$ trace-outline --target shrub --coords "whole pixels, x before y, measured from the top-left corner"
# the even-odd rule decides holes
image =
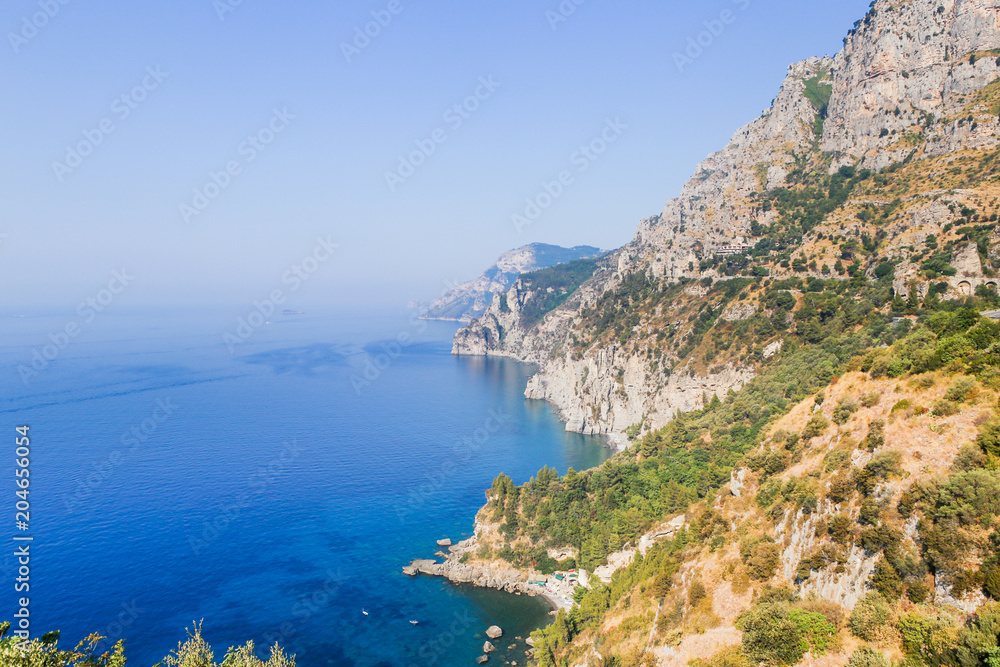
[[[869,424],[869,432],[862,443],[870,452],[881,447],[885,444],[885,422],[882,420],[872,420]]]
[[[982,449],[989,455],[1000,456],[1000,419],[995,419],[981,427],[977,442]]]
[[[889,413],[892,414],[906,410],[912,407],[912,402],[908,399],[902,399],[895,404]]]
[[[830,425],[830,423],[822,413],[816,413],[810,420],[802,431],[802,439],[809,440],[818,437],[826,432]]]
[[[865,495],[871,494],[879,482],[886,480],[892,476],[901,474],[900,464],[902,459],[901,452],[893,450],[878,452],[867,465],[855,475],[858,490]]]
[[[690,587],[688,597],[689,603],[692,607],[698,605],[696,604],[707,596],[707,591],[703,583],[699,581],[694,581]]]
[[[849,450],[837,448],[828,452],[824,458],[824,468],[825,472],[830,472],[845,467],[850,464],[851,456]]]
[[[995,600],[1000,600],[1000,564],[988,569],[983,572],[983,591]]]
[[[213,650],[203,638],[201,632],[201,624],[196,624],[193,630],[188,630],[188,639],[182,643],[164,659],[163,664],[169,667],[216,667]],[[245,645],[233,647],[228,650],[222,663],[226,667],[295,667],[294,656],[288,657],[276,643],[271,649],[269,659],[265,662],[258,659],[253,642],[249,642]],[[120,664],[126,664],[124,658]]]
[[[944,400],[960,403],[964,402],[969,399],[975,388],[975,381],[970,378],[964,377],[955,381],[949,388],[944,395]]]
[[[748,658],[755,663],[764,663],[782,665],[794,665],[803,657],[808,645],[798,624],[791,619],[786,605],[779,603],[756,605],[739,620],[738,626],[743,632],[743,649]]]
[[[774,576],[780,559],[778,546],[771,542],[765,540],[741,545],[741,556],[747,568],[747,572],[752,578],[763,581],[767,580]]]
[[[863,501],[860,510],[858,522],[863,525],[877,526],[880,520],[881,512],[881,508],[875,500],[869,498]]]
[[[838,514],[831,519],[829,525],[829,530],[832,540],[837,544],[844,546],[849,546],[853,535],[852,529],[853,525],[853,521],[845,514]]]
[[[736,645],[725,648],[706,659],[694,661],[697,667],[751,667],[750,663],[740,646]]]
[[[861,647],[854,652],[848,664],[848,667],[890,667],[890,662],[883,653],[872,647]]]
[[[1000,663],[1000,605],[994,603],[980,607],[975,616],[959,633],[958,645],[956,652],[957,661],[962,667],[984,665],[995,667]]]
[[[845,424],[850,418],[859,408],[857,401],[851,397],[846,397],[839,401],[833,412],[833,420],[836,424],[841,425]]]
[[[831,480],[830,487],[827,495],[832,502],[839,503],[844,502],[852,496],[855,488],[851,475],[845,472],[836,476]]]
[[[856,605],[850,617],[849,622],[852,632],[856,636],[867,641],[879,641],[885,638],[893,616],[892,609],[879,592],[868,592]]]
[[[952,472],[966,472],[980,468],[984,466],[986,459],[985,455],[981,448],[972,443],[966,443],[960,450],[952,465]]]
[[[920,658],[926,663],[933,665],[951,664],[955,661],[948,658],[958,648],[959,630],[955,618],[948,613],[940,612],[929,616],[915,612],[907,614],[899,619],[898,626],[904,650],[908,655]]]
[[[923,604],[930,597],[931,591],[931,586],[924,581],[917,581],[908,585],[907,596],[910,601],[916,604]]]
[[[871,408],[877,406],[881,400],[881,396],[879,392],[870,392],[862,395],[861,400],[861,405],[866,408]]]
[[[960,408],[958,404],[952,401],[945,399],[940,399],[934,403],[932,410],[935,416],[946,417],[955,415],[960,412]]]
[[[878,563],[871,577],[872,587],[888,600],[898,600],[901,596],[903,592],[903,583],[898,572],[895,568],[884,556]]]
[[[756,503],[763,509],[770,507],[781,492],[782,488],[782,484],[778,481],[770,480],[761,488],[756,497]]]
[[[789,618],[799,629],[804,640],[816,655],[822,654],[829,648],[832,640],[837,631],[836,627],[828,621],[826,617],[820,613],[797,608],[789,610]]]

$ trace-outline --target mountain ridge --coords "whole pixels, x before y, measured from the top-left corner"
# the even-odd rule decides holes
[[[600,271],[563,305],[535,327],[524,328],[517,319],[515,304],[531,299],[530,291],[513,286],[505,296],[505,308],[496,300],[484,315],[456,335],[454,353],[501,355],[535,363],[542,367],[527,387],[527,396],[552,401],[572,431],[619,434],[648,419],[649,429],[664,426],[676,411],[697,408],[702,391],[723,395],[757,373],[759,362],[714,364],[720,371],[684,380],[669,374],[648,372],[648,361],[613,343],[602,343],[574,356],[567,343],[581,328],[582,313],[604,294],[623,287],[629,276],[641,272],[665,281],[728,280],[734,276],[719,258],[756,264],[753,268],[769,277],[850,278],[835,266],[858,259],[858,254],[842,248],[870,236],[877,245],[859,267],[870,279],[885,261],[894,264],[893,292],[906,295],[914,286],[922,299],[935,284],[906,248],[943,235],[974,221],[959,224],[961,210],[991,208],[993,185],[985,178],[981,188],[954,188],[945,178],[900,192],[876,185],[891,168],[911,178],[916,166],[945,170],[967,150],[983,154],[998,147],[997,79],[1000,74],[1000,51],[987,58],[983,53],[1000,49],[999,8],[990,0],[904,3],[881,0],[846,38],[844,50],[833,58],[811,58],[791,66],[771,109],[736,132],[727,147],[703,160],[679,197],[669,201],[662,212],[640,223],[633,241],[608,255]],[[944,277],[950,294],[971,293],[980,286],[995,287],[996,235],[994,231],[984,253],[956,247],[941,264],[956,267],[956,274]],[[780,197],[817,188],[846,187],[852,190],[829,196],[819,212],[784,203]],[[691,368],[690,359],[672,359],[671,370]],[[639,322],[656,329],[655,317],[641,312]],[[825,174],[833,183],[808,183],[803,179]],[[624,369],[625,392],[617,391],[618,373]],[[886,216],[878,225],[857,218]],[[878,178],[855,179],[857,173],[868,173]],[[793,266],[796,253],[809,259]],[[655,348],[647,338],[639,349]]]
[[[542,667],[676,666],[1000,667],[1000,393],[1000,294],[1000,3],[995,0],[875,1],[833,58],[811,58],[791,66],[771,109],[736,132],[729,144],[703,161],[678,197],[640,224],[633,241],[595,261],[589,278],[564,283],[565,298],[553,303],[531,280],[518,280],[454,338],[454,354],[506,356],[538,365],[524,395],[553,403],[571,430],[625,438],[629,446],[597,469],[561,475],[548,467],[520,487],[502,473],[495,479],[459,563],[472,571],[515,571],[523,581],[543,580],[556,570],[573,570],[586,585],[575,590],[573,607],[534,635],[533,656]]]
[[[541,243],[533,243],[501,254],[497,261],[476,278],[452,287],[428,308],[422,318],[467,322],[482,316],[492,301],[494,295],[506,291],[515,280],[525,273],[580,259],[589,259],[604,253],[599,248],[588,246],[576,246],[569,248]]]

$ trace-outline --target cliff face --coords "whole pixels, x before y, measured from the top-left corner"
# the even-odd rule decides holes
[[[580,246],[568,248],[537,243],[506,252],[489,268],[474,280],[455,286],[429,307],[425,319],[454,320],[467,322],[482,316],[492,301],[494,295],[506,291],[521,274],[579,259],[593,258],[601,254],[601,249],[589,246]]]
[[[896,0],[878,2],[847,39],[844,50],[835,58],[833,69],[834,88],[829,107],[829,118],[823,136],[823,148],[853,162],[862,157],[864,165],[879,169],[904,156],[913,146],[899,146],[900,137],[929,115],[939,118],[961,113],[966,103],[965,97],[977,93],[997,78],[1000,70],[996,53],[990,53],[1000,45],[1000,4],[994,0],[921,0],[906,3]],[[964,148],[996,147],[996,118],[975,128],[956,119],[934,130],[927,149],[934,154],[944,154]]]
[[[668,202],[662,212],[640,223],[634,241],[604,258],[604,266],[569,299],[539,322],[526,322],[518,313],[538,295],[517,282],[494,300],[483,315],[455,336],[455,354],[508,356],[541,366],[527,388],[527,397],[552,401],[574,432],[620,434],[634,426],[651,430],[668,423],[676,412],[700,407],[706,397],[742,387],[768,358],[765,352],[749,358],[720,354],[709,369],[680,354],[651,363],[648,352],[656,347],[665,310],[637,313],[624,337],[589,340],[584,350],[576,343],[590,325],[588,310],[639,272],[666,283],[686,282],[683,298],[696,299],[703,280],[732,278],[718,263],[719,256],[743,253],[768,242],[767,233],[801,212],[781,212],[764,200],[774,192],[802,190],[804,173],[837,174],[841,168],[895,171],[888,190],[866,196],[858,191],[825,212],[817,227],[801,223],[783,253],[763,251],[764,275],[846,279],[846,270],[831,271],[835,263],[855,261],[847,241],[875,237],[874,249],[860,270],[871,278],[880,263],[892,263],[897,294],[915,289],[922,299],[937,280],[954,294],[972,293],[978,286],[996,287],[995,273],[981,266],[977,251],[956,250],[951,260],[962,271],[938,276],[920,263],[938,251],[937,243],[974,218],[957,219],[965,207],[983,206],[995,197],[992,175],[975,170],[999,145],[1000,84],[1000,0],[879,0],[846,39],[844,49],[834,58],[812,58],[791,66],[771,109],[738,131],[727,146],[701,163],[678,197]],[[738,320],[761,304],[743,304],[729,316]],[[751,341],[762,349],[780,348],[781,339]],[[998,238],[995,231],[983,258],[994,258]],[[675,322],[682,335],[695,335],[689,323]],[[871,213],[885,216],[878,228],[867,224]],[[802,256],[803,266],[790,270],[788,260]]]

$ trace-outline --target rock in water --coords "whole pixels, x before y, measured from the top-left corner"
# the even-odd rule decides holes
[[[487,662],[488,662],[489,658],[487,655],[483,655],[479,657],[478,657],[476,661],[479,664],[483,664]]]
[[[494,645],[490,642],[486,641],[483,646],[483,652],[487,654],[496,650]]]
[[[494,625],[486,630],[487,636],[491,639],[496,639],[501,637],[503,633],[502,629],[498,626]]]
[[[443,547],[449,547],[452,545],[452,541],[450,539],[446,538],[437,541],[437,545]]]

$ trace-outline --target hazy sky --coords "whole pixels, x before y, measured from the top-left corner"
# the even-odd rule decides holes
[[[613,248],[631,240],[637,221],[660,211],[707,154],[724,146],[734,131],[769,106],[791,61],[835,52],[870,0],[824,3],[784,0],[634,1],[580,0],[375,0],[339,3],[298,0],[173,0],[161,3],[118,0],[9,0],[0,9],[0,80],[5,93],[0,100],[0,279],[6,304],[74,305],[111,283],[114,271],[126,270],[125,304],[245,303],[281,288],[293,304],[339,304],[368,299],[395,305],[436,296],[449,280],[472,278],[504,250],[533,242]],[[679,67],[676,59],[701,32],[702,54]],[[340,245],[328,260],[319,238]],[[511,220],[516,213],[532,224],[517,227]],[[548,207],[529,211],[529,197]]]

